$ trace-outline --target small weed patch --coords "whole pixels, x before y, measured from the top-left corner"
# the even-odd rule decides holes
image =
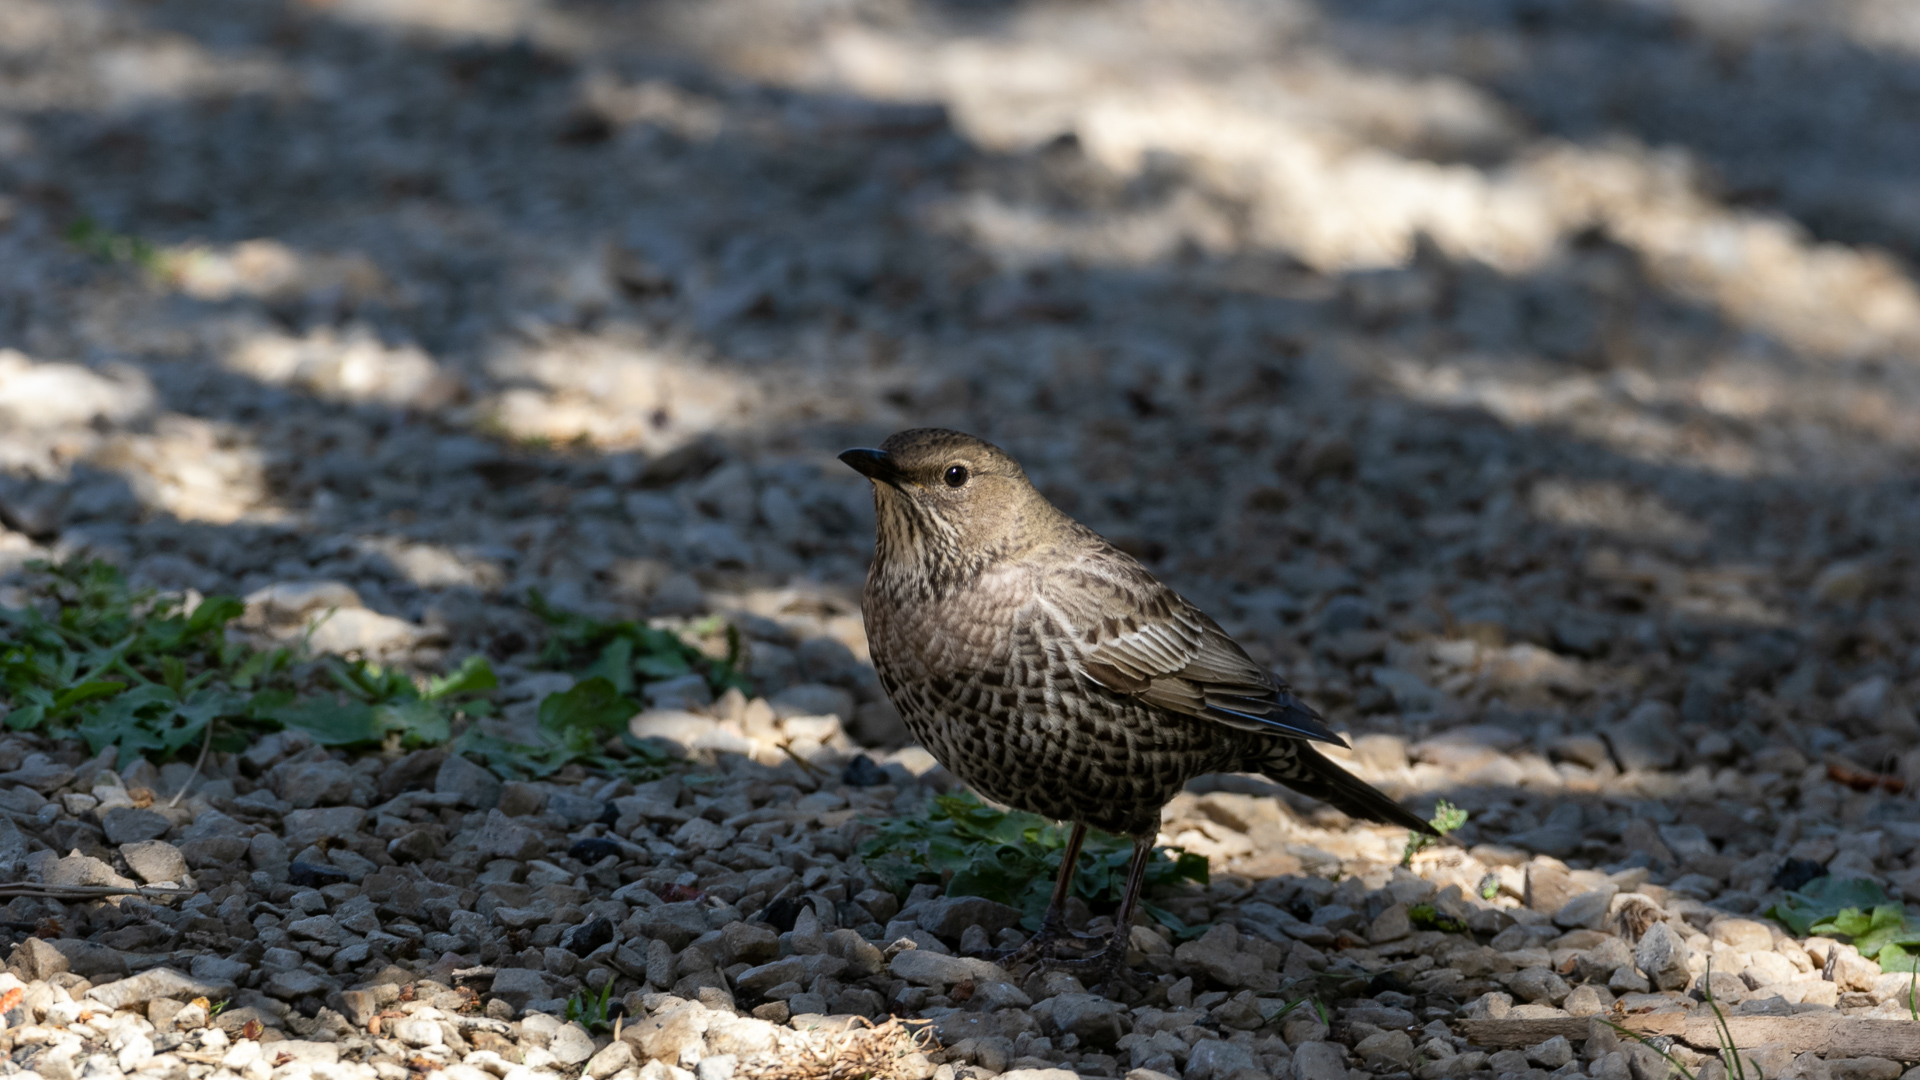
[[[672,632],[632,623],[602,623],[554,610],[536,597],[536,610],[553,630],[540,655],[547,666],[581,673],[575,687],[546,697],[538,707],[540,745],[521,745],[486,735],[470,722],[493,715],[496,675],[484,656],[471,656],[452,672],[430,676],[356,660],[307,656],[299,646],[257,650],[229,628],[245,609],[235,596],[190,599],[131,589],[118,569],[98,561],[33,565],[35,602],[21,608],[0,608],[0,723],[13,730],[83,740],[94,754],[112,745],[123,763],[142,755],[159,762],[196,753],[203,745],[234,752],[272,730],[298,730],[323,746],[412,748],[449,742],[506,778],[548,775],[570,763],[637,778],[656,775],[673,761],[626,735],[626,723],[641,707],[625,696],[646,681],[697,672],[718,688],[747,685],[738,668],[738,638],[731,636],[728,656],[713,660]],[[727,635],[731,628],[702,627],[702,633]]]
[[[628,695],[647,682],[699,674],[716,694],[733,687],[749,693],[752,689],[741,668],[743,648],[738,630],[715,617],[693,622],[683,633],[630,620],[608,621],[556,610],[536,591],[529,595],[529,608],[549,626],[548,636],[536,660],[542,667],[580,673],[582,679],[604,678],[617,695]],[[709,656],[687,638],[699,640],[717,639],[723,646],[720,656]],[[575,708],[592,710],[597,717],[605,710],[584,699]],[[592,701],[602,701],[597,690]]]
[[[612,1003],[613,980],[609,980],[597,994],[583,987],[572,994],[566,1002],[564,1016],[567,1021],[581,1023],[589,1032],[612,1031],[616,1019],[621,1013],[620,1006]]]
[[[968,793],[935,797],[924,814],[890,819],[862,843],[860,853],[871,873],[902,897],[916,884],[944,882],[949,895],[979,896],[1022,909],[1028,930],[1038,928],[1063,856],[1067,834],[1048,820],[1026,812],[995,810]],[[1091,830],[1081,850],[1073,892],[1090,902],[1114,904],[1120,900],[1132,851],[1130,840]],[[1181,882],[1207,883],[1209,865],[1204,857],[1175,848],[1157,848],[1146,877],[1147,891]],[[1182,937],[1196,936],[1203,928],[1190,927],[1170,912],[1142,902],[1149,915]]]
[[[1797,936],[1824,935],[1850,940],[1863,957],[1877,960],[1883,972],[1911,972],[1920,960],[1920,919],[1909,916],[1901,902],[1872,880],[1819,877],[1794,891],[1787,891],[1763,914],[1783,924]]]
[[[1432,904],[1417,904],[1411,906],[1408,911],[1409,921],[1414,928],[1420,930],[1434,930],[1447,933],[1462,934],[1469,930],[1465,925],[1441,913]]]
[[[63,237],[72,247],[101,262],[131,264],[150,274],[159,275],[165,272],[168,261],[154,244],[138,236],[115,232],[90,217],[82,216],[73,221],[64,232]]]
[[[1443,837],[1465,825],[1469,817],[1468,812],[1442,799],[1437,802],[1434,814],[1428,823]],[[1410,867],[1415,856],[1436,841],[1437,837],[1411,832],[1407,838],[1401,862],[1402,866]]]

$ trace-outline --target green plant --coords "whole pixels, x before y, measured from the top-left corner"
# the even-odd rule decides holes
[[[874,877],[902,897],[916,884],[945,882],[948,895],[979,896],[1022,909],[1026,928],[1037,930],[1065,851],[1066,836],[1056,825],[1034,814],[987,807],[969,793],[935,796],[923,813],[886,820],[861,844],[860,854]],[[1133,848],[1129,840],[1090,830],[1080,853],[1073,892],[1092,902],[1118,903]],[[1149,864],[1146,879],[1147,889],[1183,881],[1205,883],[1209,878],[1206,858],[1175,848],[1159,848]],[[1143,902],[1143,910],[1182,938],[1197,936],[1205,927],[1191,927],[1170,912]]]
[[[1469,817],[1468,812],[1442,799],[1437,802],[1434,814],[1428,823],[1443,837],[1465,825]],[[1407,838],[1401,862],[1403,867],[1410,867],[1415,856],[1436,841],[1437,837],[1419,833],[1410,833]]]
[[[209,596],[190,606],[185,599],[131,589],[118,569],[98,561],[30,565],[41,602],[17,609],[0,608],[0,719],[10,729],[85,740],[94,754],[112,745],[123,765],[141,754],[159,761],[210,748],[232,751],[273,730],[295,729],[326,746],[425,746],[448,742],[458,720],[490,716],[496,676],[485,657],[471,656],[452,672],[423,677],[401,668],[331,657],[307,658],[302,648],[255,649],[227,633],[245,606],[231,596]],[[639,709],[606,678],[588,674],[569,690],[548,696],[538,708],[543,745],[522,746],[491,737],[471,726],[454,744],[505,777],[547,775],[572,762],[620,775],[655,775],[673,760],[623,734],[625,721]],[[615,755],[607,747],[616,732],[623,740]]]
[[[529,593],[529,608],[548,625],[548,635],[535,662],[558,670],[581,671],[583,679],[604,677],[618,695],[628,695],[647,682],[700,673],[716,694],[732,687],[750,693],[752,688],[741,667],[743,648],[738,629],[713,616],[687,626],[687,633],[697,638],[720,636],[725,642],[725,656],[713,659],[671,629],[630,620],[607,621],[554,609],[538,591]]]
[[[133,235],[114,232],[87,215],[75,219],[64,231],[63,238],[72,246],[93,258],[110,263],[131,263],[150,273],[159,274],[165,269],[165,258],[151,242]]]
[[[1901,903],[1872,880],[1823,877],[1815,879],[1799,890],[1786,893],[1763,913],[1787,926],[1798,938],[1816,934],[1848,938],[1863,957],[1877,960],[1883,972],[1912,972],[1920,958],[1913,949],[1920,944],[1920,921],[1908,915]]]
[[[1321,1023],[1331,1026],[1332,1021],[1330,1012],[1319,996],[1314,994],[1307,994],[1292,1000],[1265,1021],[1266,1024],[1275,1024],[1297,1009],[1303,1006],[1311,1007]]]
[[[439,744],[450,737],[453,714],[463,711],[477,716],[489,710],[485,703],[461,700],[497,688],[497,679],[484,657],[471,656],[454,672],[427,680],[425,686],[417,685],[412,675],[401,669],[328,657],[319,662],[319,668],[335,691],[323,694],[287,689],[262,693],[257,709],[261,716],[305,732],[323,745],[344,746],[378,743],[392,737],[407,747]]]
[[[455,741],[455,750],[473,756],[502,777],[546,776],[571,763],[639,779],[657,776],[678,760],[631,736],[626,723],[642,709],[630,696],[649,682],[699,673],[716,693],[735,686],[744,692],[752,689],[741,670],[742,645],[737,629],[716,619],[700,620],[686,629],[695,638],[718,637],[725,642],[725,656],[712,659],[673,630],[629,620],[607,621],[556,609],[536,590],[529,594],[529,608],[549,627],[535,662],[541,667],[579,673],[575,686],[544,698],[537,711],[539,744],[514,743],[471,727]]]
[[[580,1023],[590,1031],[611,1030],[615,1017],[609,1014],[613,980],[609,979],[597,995],[584,987],[574,992],[566,1002],[564,1015],[567,1021]]]
[[[1483,900],[1492,901],[1499,895],[1500,885],[1497,875],[1488,872],[1479,883],[1478,893]]]
[[[573,763],[638,780],[657,777],[678,760],[631,736],[625,723],[640,710],[637,704],[620,696],[605,677],[596,676],[582,680],[569,690],[549,695],[540,704],[537,715],[542,742],[537,745],[514,743],[484,733],[477,727],[470,728],[455,741],[456,751],[478,757],[489,769],[505,778],[543,777]],[[608,750],[609,739],[619,747],[618,755]]]
[[[258,680],[285,667],[285,656],[260,655],[226,640],[225,626],[242,612],[241,602],[231,597],[211,596],[189,609],[181,598],[131,591],[117,571],[101,561],[31,564],[53,609],[49,616],[38,607],[0,608],[0,689],[6,700],[5,725],[12,729],[85,739],[93,753],[115,745],[124,760],[142,754],[165,759],[199,743],[221,723],[223,750],[244,747],[247,728],[261,726],[249,688]]]
[[[1464,933],[1468,930],[1463,924],[1442,914],[1432,904],[1419,904],[1409,907],[1408,914],[1410,922],[1416,929],[1427,930],[1436,930],[1447,933]]]

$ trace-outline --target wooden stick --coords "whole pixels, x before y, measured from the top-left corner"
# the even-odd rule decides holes
[[[1728,1016],[1725,1024],[1736,1048],[1747,1049],[1778,1043],[1791,1052],[1833,1053],[1845,1057],[1880,1057],[1903,1061],[1920,1061],[1920,1025],[1908,1020],[1859,1018],[1830,1015]],[[1533,1019],[1468,1020],[1460,1022],[1461,1033],[1473,1044],[1492,1047],[1526,1047],[1560,1035],[1572,1041],[1588,1039],[1597,1027],[1605,1031],[1605,1021],[1597,1017],[1556,1017]],[[1715,1019],[1703,1010],[1695,1014],[1673,1013],[1633,1014],[1608,1018],[1633,1033],[1650,1037],[1669,1036],[1701,1050],[1718,1050],[1721,1046]]]
[[[160,898],[181,898],[193,896],[196,890],[181,888],[165,888],[154,886],[117,887],[113,886],[51,885],[24,883],[0,883],[0,897],[31,897],[63,900],[100,898],[125,895]]]

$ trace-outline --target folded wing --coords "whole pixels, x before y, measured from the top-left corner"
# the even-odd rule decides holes
[[[1040,583],[1045,600],[1076,636],[1086,677],[1110,691],[1131,696],[1166,710],[1209,719],[1237,728],[1345,745],[1322,721],[1317,713],[1293,696],[1286,686],[1257,664],[1218,624],[1122,553],[1109,549],[1107,558],[1091,560],[1055,581]]]

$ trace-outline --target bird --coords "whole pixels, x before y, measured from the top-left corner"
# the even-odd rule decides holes
[[[989,801],[1071,825],[1058,877],[1037,933],[999,959],[1011,966],[1037,959],[1103,978],[1123,974],[1131,927],[1164,806],[1194,777],[1216,772],[1253,772],[1361,818],[1438,836],[1430,824],[1324,756],[1312,744],[1347,745],[1286,683],[1258,664],[1219,624],[1114,545],[1051,504],[1007,452],[974,436],[943,428],[899,431],[876,448],[850,448],[838,458],[871,481],[876,513],[876,548],[861,602],[870,652],[880,683],[916,739],[951,773]],[[1089,828],[1132,838],[1132,855],[1112,935],[1093,955],[1056,957],[1057,948],[1101,943],[1067,928],[1064,910]]]

